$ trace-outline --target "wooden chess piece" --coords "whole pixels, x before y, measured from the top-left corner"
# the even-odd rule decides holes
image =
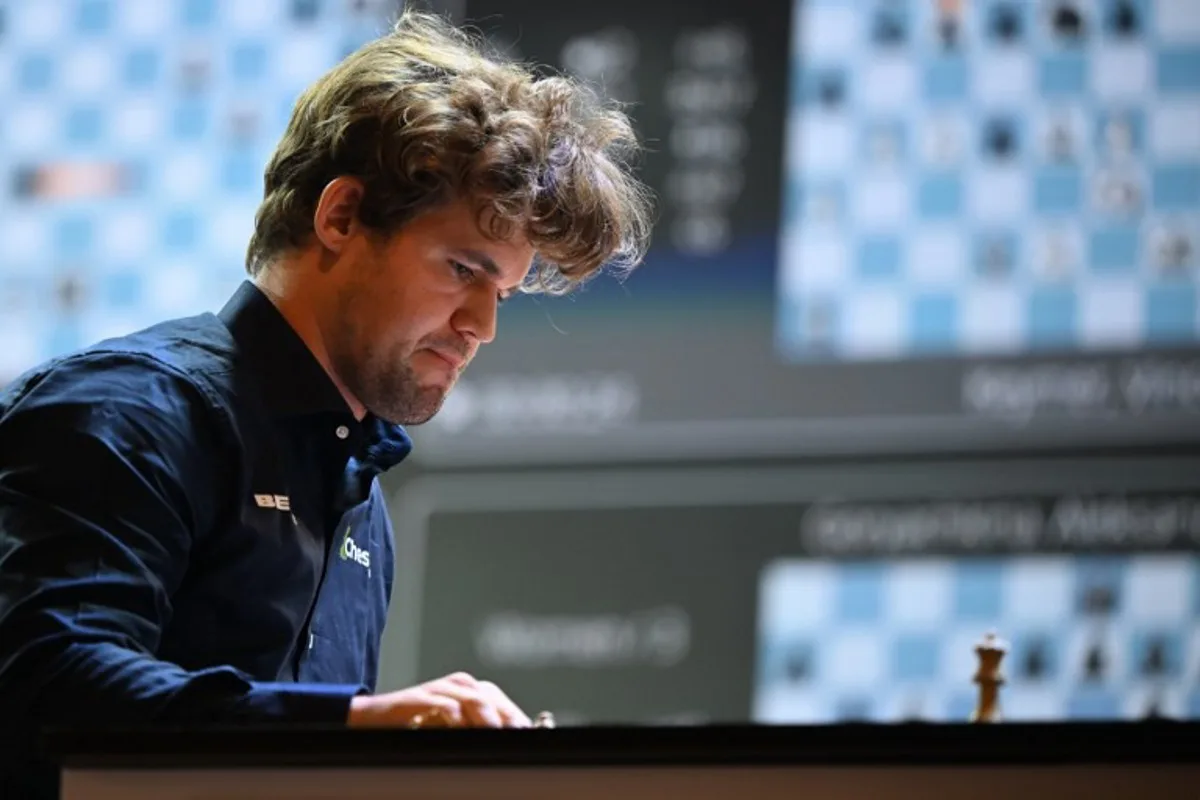
[[[1001,664],[1007,649],[1006,645],[998,639],[994,633],[989,632],[978,645],[974,648],[979,660],[979,666],[973,680],[979,687],[978,704],[968,720],[973,723],[993,723],[1000,722],[1002,718],[999,701],[999,691],[1004,682],[1004,677],[1001,670]]]

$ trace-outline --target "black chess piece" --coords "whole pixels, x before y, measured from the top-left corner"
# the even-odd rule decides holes
[[[1084,676],[1085,680],[1093,682],[1102,680],[1107,669],[1107,658],[1104,653],[1100,644],[1097,642],[1090,647],[1085,657],[1084,668]]]
[[[1141,26],[1137,8],[1134,4],[1125,0],[1121,0],[1112,8],[1109,20],[1109,29],[1117,37],[1132,37],[1138,34]]]
[[[1002,160],[1012,156],[1016,148],[1016,136],[1014,128],[1010,122],[1003,120],[993,120],[987,126],[985,133],[984,148],[994,158]]]
[[[845,96],[845,85],[843,77],[836,73],[829,73],[822,76],[819,80],[817,93],[821,104],[829,108],[835,108],[841,105]]]
[[[1051,13],[1051,24],[1054,34],[1065,41],[1074,42],[1079,40],[1085,35],[1085,24],[1083,16],[1075,2],[1058,2]]]
[[[1163,237],[1158,247],[1158,263],[1165,272],[1177,272],[1188,265],[1192,257],[1192,243],[1186,235],[1181,233],[1174,233]]]
[[[1163,675],[1167,670],[1165,644],[1161,639],[1154,639],[1149,643],[1141,664],[1142,675],[1153,677]]]
[[[1098,584],[1090,587],[1084,592],[1082,601],[1083,609],[1086,613],[1103,615],[1110,614],[1114,611],[1116,604],[1115,591],[1110,585]]]
[[[1015,7],[1009,4],[994,6],[990,22],[990,32],[994,39],[1006,43],[1011,43],[1020,38],[1022,32],[1021,18]]]
[[[298,22],[309,22],[313,20],[318,16],[319,10],[319,0],[293,0],[291,9],[293,19]]]
[[[1032,681],[1040,680],[1045,674],[1047,666],[1046,661],[1045,646],[1043,642],[1037,641],[1031,645],[1025,655],[1022,665],[1024,677]]]
[[[785,671],[788,679],[793,682],[802,682],[808,679],[811,673],[811,660],[808,653],[804,652],[798,652],[791,655],[787,660],[785,666]]]
[[[880,9],[876,16],[872,32],[875,43],[884,46],[894,46],[903,44],[906,38],[906,31],[903,21],[892,11],[888,9]]]

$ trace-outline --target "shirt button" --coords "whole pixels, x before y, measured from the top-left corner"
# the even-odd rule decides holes
[[[344,440],[348,438],[350,432],[348,427],[344,425],[339,425],[336,429],[335,433],[338,439]]]

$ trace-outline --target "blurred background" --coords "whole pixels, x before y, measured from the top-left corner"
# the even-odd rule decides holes
[[[1003,704],[1008,719],[1200,717],[1200,320],[1200,5],[1193,0],[620,0],[570,5],[552,0],[455,0],[425,4],[476,26],[503,52],[579,76],[628,106],[650,150],[641,169],[659,197],[654,246],[645,265],[626,280],[601,279],[571,299],[520,298],[504,306],[499,331],[435,420],[412,431],[418,448],[386,481],[400,550],[381,689],[464,669],[495,680],[529,710],[554,710],[561,724],[961,720],[975,704],[973,645],[990,630],[1009,642]],[[264,165],[301,89],[389,22],[396,0],[7,0],[0,18],[0,384],[46,358],[171,317],[218,310],[240,281]]]

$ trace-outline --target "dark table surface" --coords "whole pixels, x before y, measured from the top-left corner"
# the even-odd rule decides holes
[[[1146,722],[1132,723],[893,725],[777,726],[714,725],[693,727],[567,727],[550,730],[356,730],[302,727],[50,731],[42,742],[51,758],[66,767],[126,767],[473,766],[721,765],[782,764],[1027,764],[1200,763],[1200,722]]]

